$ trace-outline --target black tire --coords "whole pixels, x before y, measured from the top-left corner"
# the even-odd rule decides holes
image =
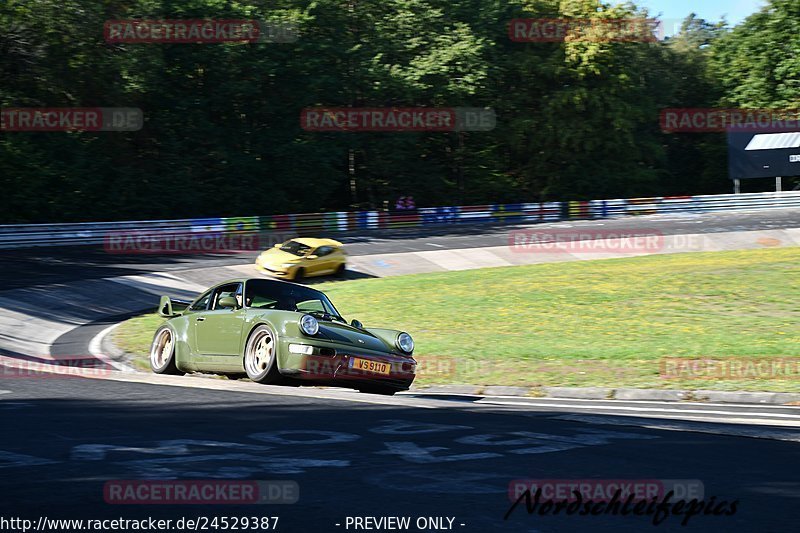
[[[345,275],[346,269],[346,265],[343,263],[336,268],[335,275],[338,277],[342,277]]]
[[[174,375],[184,375],[185,373],[179,370],[176,365],[175,358],[175,333],[167,324],[159,328],[155,333],[150,352],[150,366],[152,371],[157,374]]]
[[[301,267],[297,269],[293,278],[293,281],[297,282],[302,281],[305,277],[305,269]]]
[[[263,384],[279,384],[281,380],[277,359],[277,337],[270,327],[262,324],[253,329],[248,338],[243,355],[243,365],[248,377],[255,382]]]
[[[362,387],[357,390],[362,393],[374,394],[391,396],[395,394],[399,390],[392,388],[388,387],[374,386],[368,387]]]

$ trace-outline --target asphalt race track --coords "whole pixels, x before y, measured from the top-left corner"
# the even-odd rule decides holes
[[[507,492],[511,479],[681,479],[702,481],[706,498],[741,502],[735,516],[694,516],[685,529],[674,516],[660,524],[659,530],[735,531],[791,531],[800,483],[796,476],[797,442],[588,424],[558,420],[552,413],[516,412],[472,408],[457,402],[432,402],[426,407],[375,405],[292,396],[260,395],[94,380],[50,378],[14,381],[0,404],[5,429],[2,462],[3,515],[52,518],[177,517],[257,515],[279,516],[281,531],[339,531],[347,516],[454,516],[457,531],[609,531],[649,529],[651,517],[619,516],[562,517],[527,515],[522,507],[503,519],[511,504]],[[222,505],[108,505],[103,500],[103,483],[109,479],[285,479],[298,483],[300,500],[295,504],[234,506]]]
[[[670,404],[665,402],[515,400],[408,394],[386,397],[330,389],[273,387],[213,378],[127,374],[99,364],[97,380],[46,373],[17,377],[5,370],[0,385],[0,415],[4,429],[0,449],[1,516],[29,519],[43,531],[78,531],[78,526],[50,529],[42,517],[79,519],[152,518],[279,517],[277,530],[286,532],[393,530],[353,526],[353,517],[411,517],[409,531],[520,532],[591,531],[796,531],[795,510],[800,497],[798,454],[800,411],[796,407]],[[64,329],[47,337],[47,325],[26,323],[26,331],[0,329],[0,337],[25,347],[24,331],[34,332],[51,345],[50,354],[87,353],[96,334],[134,310],[143,308],[154,296],[120,285],[114,294],[102,279],[237,264],[253,259],[247,256],[151,257],[110,256],[99,250],[62,248],[1,252],[0,301],[12,312],[24,311],[27,296],[62,295],[64,306],[53,310]],[[705,502],[739,502],[733,515],[700,514],[681,527],[682,516],[670,516],[655,527],[651,516],[601,514],[590,516],[528,514],[522,504],[504,519],[512,504],[508,490],[513,480],[605,480],[649,482],[672,479],[702,489]],[[108,503],[103,486],[112,480],[177,480],[258,480],[298,490],[296,503],[174,505]],[[343,237],[353,255],[506,244],[508,228],[456,228],[424,236],[411,231]],[[800,213],[779,209],[741,214],[648,217],[647,225],[672,234],[800,227]],[[124,305],[97,306],[82,314],[75,310],[94,298],[125,299]],[[6,348],[0,355],[21,360],[31,356]],[[630,219],[569,224],[629,224]],[[12,526],[0,524],[1,531],[22,531]],[[209,280],[197,276],[190,281],[201,285]]]

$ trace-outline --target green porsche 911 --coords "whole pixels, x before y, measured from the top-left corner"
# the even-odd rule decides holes
[[[223,374],[233,377],[247,377],[256,382],[268,384],[298,384],[304,381],[318,384],[347,386],[365,392],[389,394],[408,389],[415,378],[416,362],[413,358],[414,342],[408,333],[395,330],[363,327],[356,319],[347,324],[324,293],[305,286],[277,280],[256,278],[229,280],[212,287],[192,302],[173,300],[166,296],[161,297],[159,315],[168,318],[156,331],[150,353],[150,363],[153,371],[160,374],[182,374],[196,371]]]

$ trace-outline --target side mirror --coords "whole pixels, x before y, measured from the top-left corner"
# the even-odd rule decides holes
[[[318,256],[314,254],[312,254],[307,256],[306,255],[306,259],[313,260],[318,258]]]
[[[273,246],[274,248],[278,248],[282,247],[282,243],[278,243]]]
[[[233,308],[235,309],[238,305],[236,298],[232,296],[221,297],[218,301],[218,306],[222,308]]]
[[[173,299],[167,296],[161,296],[158,311],[158,313],[161,317],[170,318],[181,315],[191,303],[183,300]]]
[[[363,324],[359,321],[355,319],[353,319],[350,324],[351,326],[356,328],[359,329],[363,329]]]
[[[160,300],[158,314],[162,317],[169,318],[175,316],[172,305],[171,300],[168,296],[162,296]]]

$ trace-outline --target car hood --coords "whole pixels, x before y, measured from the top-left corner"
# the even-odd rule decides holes
[[[351,345],[356,349],[366,349],[376,351],[393,352],[392,348],[379,338],[366,331],[358,329],[343,323],[319,321],[319,334],[328,340],[346,345]]]
[[[302,257],[283,251],[277,248],[272,248],[262,253],[259,257],[259,261],[268,264],[278,264],[298,261],[302,259]]]

